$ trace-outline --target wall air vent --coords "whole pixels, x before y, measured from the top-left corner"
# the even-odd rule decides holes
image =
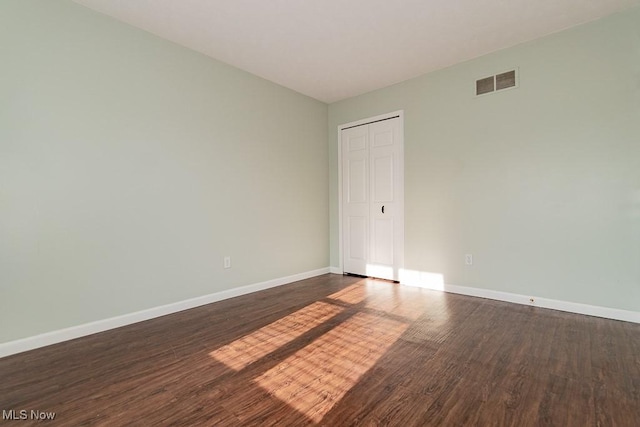
[[[518,86],[518,76],[517,69],[512,70],[476,80],[476,85],[475,94],[478,96],[487,94],[506,89],[514,88]]]
[[[495,91],[495,76],[490,76],[492,77],[483,78],[476,81],[476,95],[481,95],[493,92]]]

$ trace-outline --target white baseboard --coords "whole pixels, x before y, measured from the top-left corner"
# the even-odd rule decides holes
[[[611,319],[636,323],[640,323],[640,312],[584,304],[538,297],[517,294],[487,289],[441,284],[427,280],[417,280],[412,280],[401,281],[401,284],[406,285],[447,292],[502,301],[551,309],[568,312]]]
[[[332,274],[338,274],[342,275],[343,273],[343,272],[340,268],[336,267],[329,267],[329,272]]]
[[[208,304],[227,299],[279,286],[329,273],[330,267],[320,269],[258,283],[230,289],[203,296],[177,302],[115,317],[88,323],[21,339],[0,344],[0,358],[42,347],[128,325]]]

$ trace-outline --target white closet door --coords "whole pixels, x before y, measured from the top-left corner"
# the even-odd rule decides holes
[[[400,158],[401,152],[399,118],[369,124],[370,160],[370,252],[367,275],[392,280],[397,280],[397,260],[400,248],[402,229],[402,203],[401,199],[403,178],[400,174]]]
[[[343,266],[345,272],[362,275],[366,275],[366,271],[369,254],[369,136],[368,126],[360,126],[342,131],[343,191],[343,230],[344,244],[343,248],[344,254]]]
[[[398,280],[398,273],[404,242],[403,227],[403,184],[402,161],[403,146],[399,118],[394,118],[352,128],[342,131],[343,191],[343,267],[345,272],[393,280]]]

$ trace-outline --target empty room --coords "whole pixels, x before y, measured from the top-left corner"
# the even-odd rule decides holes
[[[197,425],[214,426],[640,426],[640,0],[426,1],[0,0],[0,425],[115,426]]]

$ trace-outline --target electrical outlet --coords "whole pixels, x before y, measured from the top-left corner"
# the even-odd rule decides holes
[[[226,269],[231,268],[231,257],[229,256],[225,256],[224,259],[224,268]]]
[[[465,265],[473,265],[473,255],[471,254],[465,254]]]

